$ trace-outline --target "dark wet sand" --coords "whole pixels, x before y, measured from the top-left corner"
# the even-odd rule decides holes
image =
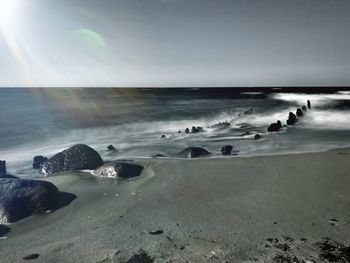
[[[22,258],[31,254],[39,254],[38,258],[29,262],[125,262],[142,248],[157,262],[270,262],[278,254],[284,250],[267,243],[266,238],[278,238],[279,243],[287,244],[290,248],[287,252],[292,253],[300,259],[312,258],[320,262],[319,254],[313,245],[324,237],[329,237],[343,244],[350,245],[350,149],[342,149],[328,152],[303,154],[244,158],[240,157],[216,159],[183,160],[151,159],[135,160],[146,167],[141,176],[131,180],[123,181],[93,177],[89,174],[75,173],[46,178],[57,185],[61,191],[76,194],[77,198],[69,205],[51,214],[33,217],[11,225],[11,231],[5,238],[0,240],[0,262],[23,262]],[[148,232],[162,229],[164,233],[157,235],[152,235]],[[290,237],[295,241],[287,241],[282,236]],[[337,219],[334,224],[330,224],[329,219]]]

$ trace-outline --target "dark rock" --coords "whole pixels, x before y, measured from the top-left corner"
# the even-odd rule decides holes
[[[303,115],[302,109],[298,108],[296,112],[296,114],[298,117],[302,117]]]
[[[233,146],[231,145],[228,145],[224,146],[221,150],[222,154],[225,155],[230,155],[232,152]]]
[[[254,137],[255,140],[257,140],[261,139],[261,135],[260,134],[256,134]]]
[[[181,133],[181,130],[179,130],[178,133]]]
[[[113,145],[109,145],[108,147],[107,145],[107,150],[110,151],[115,151],[116,149]]]
[[[28,255],[22,258],[25,260],[33,260],[39,258],[39,254],[32,254]]]
[[[141,250],[136,254],[135,254],[127,261],[124,263],[153,263],[154,261],[154,259],[150,256],[143,250]]]
[[[187,148],[180,153],[180,155],[184,156],[186,158],[194,158],[202,156],[206,156],[210,154],[208,151],[202,148],[198,147],[190,147],[188,148]]]
[[[287,125],[294,125],[296,123],[297,119],[296,115],[294,113],[290,112],[289,115],[289,117],[287,121]]]
[[[167,137],[165,135],[161,135],[161,139],[165,139]]]
[[[190,132],[188,128],[186,128],[185,131],[186,134],[189,134]]]
[[[1,225],[0,223],[0,237],[1,237],[9,233],[11,230],[10,228],[4,225]]]
[[[43,165],[44,162],[48,160],[49,159],[43,156],[35,156],[33,160],[33,169],[40,169]]]
[[[276,122],[279,128],[282,128],[282,124],[280,120],[279,120]]]
[[[278,132],[281,128],[282,126],[280,122],[278,123],[274,123],[270,124],[270,125],[267,129],[268,132]]]
[[[102,165],[103,165],[103,161],[101,157],[95,150],[88,146],[83,144],[77,144],[55,155],[45,162],[41,171],[45,174],[52,174],[61,172],[66,171],[73,171],[87,169],[95,169]]]
[[[226,121],[227,122],[220,122],[209,127],[209,128],[220,129],[225,129],[231,126],[231,125],[230,123]]]
[[[203,131],[203,128],[201,127],[197,127],[193,126],[191,130],[191,133],[197,133]]]
[[[159,229],[153,231],[149,231],[149,234],[154,235],[158,235],[163,234],[163,230]]]
[[[55,185],[49,182],[33,180],[9,179],[0,179],[0,222],[14,222],[34,214],[43,213],[50,210],[58,208],[59,192]]]
[[[5,160],[1,161],[3,160],[0,160],[0,174],[6,174],[6,161]]]
[[[302,110],[306,112],[307,110],[307,108],[304,104],[302,107]]]
[[[129,178],[139,176],[144,168],[143,166],[137,164],[125,163],[127,162],[113,161],[115,162],[110,162],[103,165],[96,169],[93,173],[94,175],[102,177],[117,178]]]
[[[310,109],[311,109],[311,104],[310,100],[307,100],[307,108]]]

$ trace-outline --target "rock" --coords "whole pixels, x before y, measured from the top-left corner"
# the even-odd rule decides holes
[[[161,139],[165,139],[167,137],[165,135],[161,135]]]
[[[28,255],[22,258],[25,260],[33,260],[39,258],[40,255],[38,254],[32,254]]]
[[[48,160],[49,159],[43,156],[35,156],[33,160],[33,169],[40,169],[43,165],[44,162]]]
[[[116,149],[113,145],[109,145],[108,147],[107,145],[107,150],[110,151],[115,151]]]
[[[247,131],[245,132],[239,136],[243,136],[241,137],[252,135],[253,133],[249,131]]]
[[[209,127],[209,128],[220,129],[225,129],[231,126],[231,125],[230,123],[226,121],[227,122],[220,122]]]
[[[191,133],[197,133],[203,131],[203,128],[201,127],[197,127],[193,126],[191,130]]]
[[[307,100],[307,108],[310,109],[311,109],[311,104],[310,100]]]
[[[298,108],[296,112],[296,114],[298,117],[302,117],[303,115],[302,109]]]
[[[202,156],[206,156],[210,154],[208,151],[202,148],[198,147],[190,147],[188,148],[187,148],[180,153],[180,155],[184,156],[186,158],[194,158]]]
[[[188,128],[186,128],[185,131],[186,134],[189,134],[190,132]]]
[[[296,123],[297,119],[296,115],[294,113],[290,112],[289,115],[289,117],[287,121],[287,125],[294,125]]]
[[[268,132],[278,132],[282,126],[280,122],[279,121],[279,125],[278,123],[274,123],[270,124],[270,125],[267,129]]]
[[[152,155],[152,158],[160,158],[167,157],[163,154],[156,154]]]
[[[124,263],[153,263],[154,261],[154,259],[150,256],[143,250],[141,250],[136,254],[135,254],[127,261]]]
[[[257,140],[261,139],[261,135],[260,134],[256,134],[254,137],[255,140]]]
[[[6,161],[5,160],[1,161],[3,160],[0,160],[0,174],[6,174]]]
[[[0,179],[0,223],[9,223],[14,222],[35,214],[43,213],[49,210],[58,208],[59,192],[55,185],[49,182],[33,180],[11,179]]]
[[[0,237],[1,237],[9,233],[11,230],[10,228],[4,225],[1,225],[0,223]]]
[[[181,130],[179,130],[178,133],[181,133]]]
[[[136,164],[129,163],[125,162],[115,161],[114,162],[110,162],[103,165],[96,169],[93,173],[94,175],[102,177],[115,178],[129,178],[139,176],[144,168],[143,166]]]
[[[101,157],[95,150],[88,146],[83,144],[77,144],[55,155],[45,162],[42,169],[43,173],[48,175],[65,171],[73,171],[87,169],[95,169],[102,165],[103,165],[103,161]]]
[[[156,229],[158,230],[149,231],[149,234],[154,235],[158,235],[163,234],[163,230],[161,229]]]
[[[304,104],[302,107],[302,110],[306,112],[307,110],[307,108]]]
[[[225,155],[231,155],[233,147],[232,145],[228,145],[224,146],[221,150],[222,154]]]
[[[282,128],[282,124],[280,120],[278,120],[277,123],[278,127],[281,128]]]

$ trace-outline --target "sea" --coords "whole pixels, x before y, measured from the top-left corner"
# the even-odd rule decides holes
[[[56,153],[78,143],[86,144],[97,150],[105,161],[121,159],[150,158],[155,155],[162,155],[166,158],[181,158],[179,153],[187,147],[195,146],[207,149],[211,154],[208,158],[230,158],[325,151],[350,146],[350,91],[344,91],[308,92],[279,89],[260,90],[222,89],[165,89],[141,88],[137,89],[77,88],[5,88],[0,90],[0,160],[6,160],[8,173],[23,177],[43,177],[38,170],[32,169],[33,156],[40,155],[51,157]],[[279,132],[268,133],[267,128],[270,124],[279,120],[285,125],[289,112],[295,113],[296,109],[306,105],[308,99],[311,103],[311,108],[300,117],[295,125],[283,127]],[[223,156],[220,149],[226,145],[232,145],[234,150],[232,156]],[[185,134],[186,127],[191,130],[192,126],[203,127],[203,132]],[[221,122],[230,123],[218,128],[213,125]],[[117,150],[107,151],[107,145],[113,145]],[[256,133],[260,135],[261,139],[255,140]]]

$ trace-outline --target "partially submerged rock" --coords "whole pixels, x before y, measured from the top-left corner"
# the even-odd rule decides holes
[[[58,205],[59,196],[59,192],[55,185],[49,182],[33,180],[9,179],[0,179],[0,222],[5,223],[14,222],[35,214],[43,213],[49,210],[56,209]]]
[[[221,151],[223,155],[231,155],[233,147],[232,145],[227,145],[223,147],[222,147]]]
[[[154,262],[154,258],[153,258],[147,254],[144,250],[140,250],[137,254],[135,254],[128,260],[124,263],[152,263]]]
[[[308,109],[311,109],[311,104],[310,100],[307,100],[307,105]]]
[[[297,119],[296,115],[292,112],[290,112],[289,115],[287,122],[287,125],[294,125],[296,123]]]
[[[115,151],[116,149],[113,145],[109,145],[108,147],[107,145],[107,150],[110,151]]]
[[[88,146],[83,144],[77,144],[55,155],[43,164],[42,172],[49,175],[52,174],[67,171],[73,171],[87,169],[95,169],[102,165],[103,165],[103,161],[101,157],[95,150]]]
[[[96,169],[93,173],[94,175],[102,177],[115,178],[129,178],[139,176],[144,168],[143,166],[136,164],[129,163],[125,162],[116,161],[114,162],[110,162],[103,165]]]
[[[282,124],[280,120],[279,120],[275,123],[270,124],[270,125],[267,129],[268,132],[277,132],[282,128]]]
[[[254,139],[257,140],[261,139],[261,135],[259,134],[255,134]]]
[[[210,127],[210,128],[219,129],[225,129],[230,127],[232,125],[228,122],[227,121],[223,122],[220,122],[211,126]]]
[[[298,108],[296,112],[296,114],[298,117],[302,117],[303,116],[303,112],[301,108]]]
[[[210,155],[210,154],[206,149],[199,147],[188,147],[179,154],[186,158],[194,158],[204,156]]]

